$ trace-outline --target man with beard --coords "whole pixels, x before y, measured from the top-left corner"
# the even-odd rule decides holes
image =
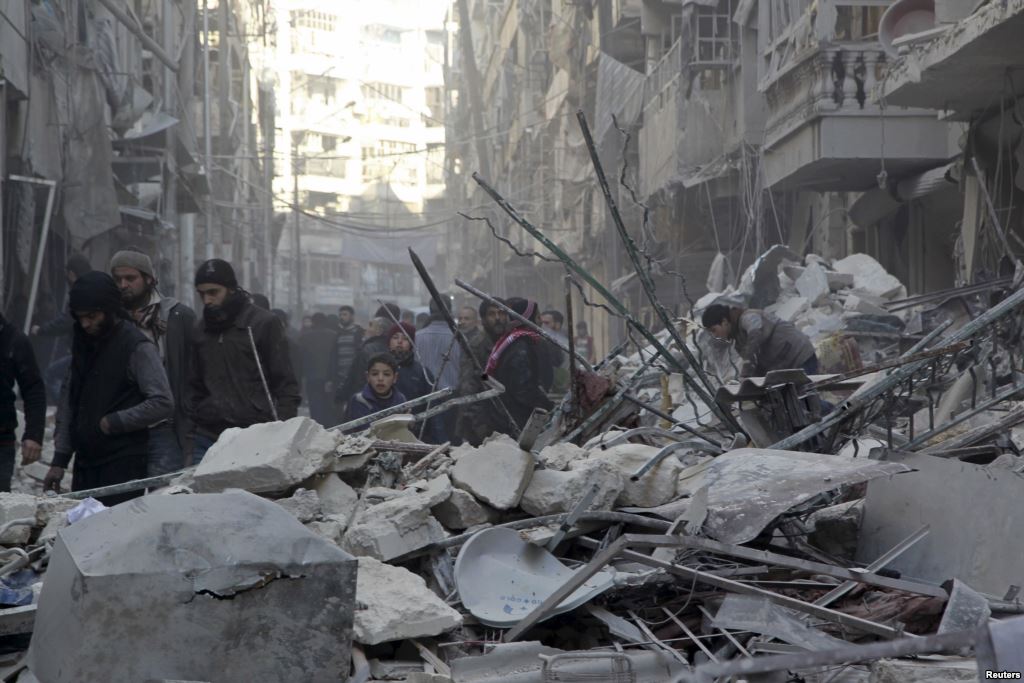
[[[338,318],[339,322],[335,341],[336,369],[335,384],[341,392],[334,397],[338,404],[345,405],[352,395],[345,395],[343,388],[349,385],[354,375],[358,377],[363,374],[364,368],[356,364],[363,346],[364,331],[354,320],[354,308],[348,305],[344,305],[339,308]]]
[[[492,376],[505,386],[505,393],[500,397],[520,430],[525,426],[534,409],[552,410],[553,404],[546,394],[553,382],[553,367],[548,349],[549,343],[535,331],[513,320],[494,346],[487,360],[485,373]],[[508,307],[526,319],[536,324],[539,320],[536,302],[514,297],[507,300]],[[496,430],[512,435],[514,431],[503,414],[495,414],[491,411],[496,424],[500,426]]]
[[[285,330],[275,316],[253,305],[247,292],[239,286],[232,265],[220,259],[211,259],[200,265],[195,277],[195,286],[204,306],[202,318],[196,326],[193,359],[190,375],[190,415],[195,426],[193,462],[198,463],[223,431],[232,427],[245,427],[264,422],[289,419],[296,416],[300,398],[298,384],[292,367]]]
[[[186,410],[186,404],[189,369],[192,353],[192,334],[196,321],[195,313],[191,308],[172,298],[161,295],[157,288],[158,283],[150,256],[130,248],[115,253],[110,262],[110,272],[121,292],[121,301],[136,326],[148,339],[156,344],[166,371],[175,405],[173,418],[150,427],[149,442],[148,475],[154,476],[182,469],[191,458],[191,427]]]
[[[479,368],[484,368],[495,341],[505,333],[508,325],[508,315],[493,303],[482,301],[479,307],[479,316],[483,326],[483,331],[475,324],[477,311],[467,308],[462,309],[459,318],[460,327],[466,336],[473,354],[479,365],[475,365],[472,358],[464,355],[460,360],[458,391],[459,396],[469,396],[486,390]],[[456,430],[459,436],[470,445],[479,446],[485,438],[491,435],[499,423],[493,421],[493,411],[495,407],[491,401],[481,401],[460,407]],[[466,312],[472,312],[471,316]]]
[[[149,427],[173,417],[174,401],[158,348],[129,319],[121,303],[121,293],[113,279],[105,273],[91,272],[77,279],[70,291],[69,304],[75,323],[71,366],[58,402],[55,429],[55,451],[51,467],[44,480],[44,490],[60,493],[60,484],[70,460],[75,457],[72,490],[77,491],[112,485],[147,477]],[[99,497],[109,507],[143,494],[138,492]]]

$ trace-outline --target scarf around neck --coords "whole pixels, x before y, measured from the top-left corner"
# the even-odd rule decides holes
[[[485,370],[485,375],[492,375],[497,368],[500,361],[501,356],[517,339],[525,337],[535,343],[541,341],[541,336],[532,329],[521,326],[514,328],[502,336],[495,345],[488,358]]]

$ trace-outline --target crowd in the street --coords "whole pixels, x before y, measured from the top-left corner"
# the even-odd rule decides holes
[[[71,490],[80,491],[168,473],[199,463],[224,430],[295,417],[304,402],[311,418],[326,427],[335,427],[444,390],[463,398],[491,389],[488,376],[505,387],[500,397],[467,403],[417,422],[414,429],[425,443],[479,444],[493,433],[518,434],[536,409],[551,410],[568,382],[567,355],[550,339],[565,341],[560,311],[541,311],[536,302],[518,297],[452,310],[449,302],[430,302],[429,314],[417,314],[385,302],[361,325],[352,305],[339,306],[336,314],[318,313],[302,318],[299,330],[291,327],[288,312],[271,308],[265,295],[247,292],[239,283],[232,265],[217,258],[202,263],[195,273],[194,286],[200,312],[161,292],[151,258],[140,250],[129,249],[115,253],[105,270],[94,270],[84,256],[75,253],[66,261],[68,292],[63,310],[52,320],[31,328],[31,336],[55,340],[55,360],[41,373],[29,337],[0,317],[0,490],[9,490],[16,460],[17,396],[21,397],[25,423],[20,444],[23,466],[41,458],[48,400],[56,403],[53,456],[43,487],[59,493],[72,462]],[[577,350],[592,361],[595,346],[583,322],[576,329]],[[133,492],[96,496],[109,506],[141,494]],[[435,400],[428,398],[408,410],[415,415],[428,411]],[[521,318],[546,329],[548,340]]]

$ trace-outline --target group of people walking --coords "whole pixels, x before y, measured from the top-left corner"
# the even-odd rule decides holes
[[[0,490],[10,490],[16,457],[16,386],[23,402],[25,424],[21,444],[22,465],[39,460],[45,432],[48,381],[60,372],[54,437],[54,455],[43,488],[58,492],[66,485],[65,473],[73,461],[72,490],[94,489],[175,471],[198,463],[224,430],[295,417],[305,393],[311,417],[327,427],[354,420],[446,388],[465,397],[488,389],[481,370],[505,386],[501,398],[467,404],[425,420],[417,428],[423,441],[479,444],[493,433],[517,434],[535,409],[552,409],[551,393],[564,354],[553,344],[491,302],[459,309],[455,317],[473,355],[466,355],[447,322],[452,313],[433,305],[418,329],[410,312],[384,303],[364,328],[356,323],[354,308],[342,305],[336,316],[313,315],[298,333],[289,328],[287,313],[267,310],[266,298],[243,290],[230,263],[219,259],[206,260],[196,271],[194,284],[201,311],[161,293],[151,258],[137,249],[115,253],[106,271],[93,271],[81,255],[68,260],[67,313],[31,332],[69,340],[70,353],[41,374],[29,339],[0,315]],[[557,336],[562,322],[558,311],[541,312],[535,302],[513,296],[502,304]],[[99,497],[108,506],[140,494],[136,491]],[[579,341],[592,352],[592,342],[585,335]]]

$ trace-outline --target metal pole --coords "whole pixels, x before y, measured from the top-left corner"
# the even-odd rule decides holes
[[[570,274],[566,274],[564,278],[566,290],[566,306],[565,321],[567,325],[567,336],[569,351],[568,357],[569,371],[569,408],[574,414],[579,408],[579,400],[577,378],[575,334],[573,327],[573,313],[572,282]]]
[[[37,297],[40,277],[45,255],[56,189],[56,181],[32,178],[13,174],[9,179],[23,182],[48,186],[48,195],[40,238],[33,272],[27,311],[23,331],[26,335],[30,333],[32,320]]]
[[[301,318],[303,305],[302,288],[300,217],[299,192],[299,169],[298,140],[293,130],[293,141],[292,145],[293,155],[292,173],[293,177],[293,229],[292,240],[294,303],[295,301],[295,316]]]
[[[210,48],[209,15],[208,0],[203,0],[203,106],[205,166],[208,188],[204,233],[205,249],[205,259],[214,258],[213,234],[213,223],[215,207],[213,180],[210,92],[210,65],[209,54]]]
[[[643,267],[635,242],[627,231],[611,191],[583,110],[577,110],[577,117],[597,178],[613,221],[647,297],[655,310],[663,325],[685,357],[695,374],[709,394],[714,391],[709,380],[676,328],[667,311],[657,297],[654,284],[647,269]],[[687,378],[685,371],[682,375]]]
[[[670,352],[653,333],[637,321],[630,311],[606,288],[526,219],[477,173],[473,173],[472,178],[512,219],[536,239],[599,293],[625,321],[645,338],[668,364],[682,374],[685,381],[692,387],[699,397],[722,422],[735,432],[745,433],[731,414],[716,403],[703,386],[687,374],[687,367]]]
[[[135,36],[140,40],[143,45],[169,69],[174,72],[178,72],[178,66],[171,56],[157,43],[144,32],[139,25],[112,0],[98,0],[104,7]]]

